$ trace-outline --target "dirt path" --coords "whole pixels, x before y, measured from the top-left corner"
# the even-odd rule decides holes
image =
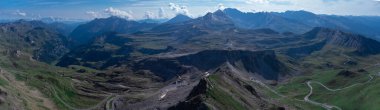
[[[72,106],[61,99],[57,94],[56,90],[53,88],[49,88],[52,89],[54,93],[53,92],[54,97],[55,97],[63,104],[68,108],[72,110],[92,110],[97,108],[101,108],[101,105],[102,107],[104,103],[106,103],[109,99],[113,99],[110,97],[113,97],[113,95],[109,95],[109,96],[105,98],[101,101],[95,105],[91,107],[87,108],[77,108]]]
[[[20,108],[35,110],[47,109],[52,110],[57,110],[55,103],[48,98],[44,96],[41,92],[36,89],[33,89],[25,84],[23,81],[17,81],[13,75],[1,68],[0,67],[1,72],[0,73],[0,77],[1,77],[7,81],[10,85],[5,87],[7,92],[10,94],[11,94],[10,102],[17,103],[19,104],[14,104]],[[20,106],[21,105],[25,105],[25,108]]]
[[[58,110],[58,109],[55,103],[50,99],[44,96],[41,92],[36,89],[33,89],[25,84],[25,82],[21,81],[17,81],[13,75],[3,69],[0,68],[0,77],[4,79],[8,82],[9,82],[10,86],[5,87],[7,93],[9,93],[13,96],[8,99],[11,99],[10,102],[14,103],[15,107],[14,108],[18,110],[28,109],[35,110],[42,110],[46,109],[53,110]],[[56,90],[52,88],[50,88],[53,92],[53,96],[55,97],[63,104],[68,108],[74,110],[90,110],[94,109],[99,108],[105,103],[113,96],[109,94],[109,96],[105,98],[97,104],[91,107],[82,109],[83,108],[77,108],[72,106],[68,104],[60,98],[57,94]],[[20,105],[26,105],[25,107],[21,106],[17,106]]]

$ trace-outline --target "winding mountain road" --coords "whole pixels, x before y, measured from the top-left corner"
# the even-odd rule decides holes
[[[314,105],[320,106],[328,110],[330,110],[334,108],[339,109],[337,110],[342,110],[342,109],[336,106],[323,103],[320,103],[309,99],[309,98],[313,93],[313,87],[311,85],[312,82],[310,80],[308,83],[307,81],[308,88],[309,86],[310,90],[309,94],[304,97],[304,101],[310,103]]]
[[[327,110],[331,110],[335,108],[335,109],[342,110],[340,107],[334,105],[330,105],[325,103],[322,103],[311,100],[310,99],[309,97],[313,94],[313,88],[311,84],[313,83],[318,84],[325,88],[325,89],[329,91],[334,92],[351,88],[355,86],[365,84],[371,82],[374,78],[375,77],[369,74],[368,75],[369,78],[368,81],[361,83],[356,83],[352,85],[342,88],[336,89],[332,89],[326,86],[320,82],[314,81],[309,81],[306,83],[310,90],[310,91],[304,98],[304,100],[294,99],[294,100],[307,102],[311,104],[319,106],[326,109]],[[276,91],[270,87],[263,83],[259,80],[255,80],[254,78],[250,78],[250,80],[266,88],[275,94],[281,97],[286,98],[288,97],[286,96],[281,94]],[[372,67],[379,66],[380,66],[380,63],[378,63],[373,65],[365,67],[365,69]],[[234,71],[232,72],[239,72],[239,71],[233,68],[230,68]],[[379,71],[379,75],[380,77],[380,73]]]
[[[374,77],[372,75],[368,75],[369,77],[368,81],[367,81],[363,83],[358,83],[342,88],[336,89],[332,89],[326,86],[320,82],[312,81],[308,81],[307,84],[310,90],[309,94],[304,97],[304,99],[305,101],[315,105],[317,105],[329,110],[333,109],[334,108],[338,109],[339,110],[343,110],[337,106],[325,104],[326,103],[321,103],[314,101],[310,100],[309,98],[313,93],[313,88],[311,84],[314,83],[320,85],[325,88],[325,89],[329,91],[334,92],[347,89],[351,88],[355,86],[368,83],[373,80]]]

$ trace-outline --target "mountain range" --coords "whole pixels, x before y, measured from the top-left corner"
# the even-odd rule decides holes
[[[13,109],[73,109],[126,110],[133,109],[150,110],[157,109],[180,110],[227,110],[266,109],[270,110],[299,109],[309,109],[314,110],[326,108],[351,109],[376,109],[378,87],[377,68],[380,57],[380,43],[376,37],[380,35],[379,30],[380,17],[362,16],[351,16],[319,15],[304,11],[268,12],[244,12],[231,8],[208,13],[198,18],[192,18],[185,15],[179,14],[169,20],[156,21],[151,19],[135,21],[113,16],[106,18],[98,18],[88,22],[71,24],[56,22],[49,22],[20,20],[0,24],[0,71],[0,108]],[[358,99],[363,103],[372,106],[357,106]],[[24,86],[30,86],[37,89],[29,89]],[[348,94],[354,96],[347,98]]]

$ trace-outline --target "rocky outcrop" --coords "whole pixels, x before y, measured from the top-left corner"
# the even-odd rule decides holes
[[[180,102],[177,104],[169,108],[168,110],[195,110],[193,109],[200,110],[207,110],[210,108],[204,103],[207,93],[207,91],[210,86],[208,81],[206,80],[208,79],[201,79],[198,84],[198,85],[193,88],[190,93],[186,98],[186,101]]]
[[[8,93],[4,91],[0,88],[0,105],[4,104],[6,101],[7,100],[5,100],[8,94]]]

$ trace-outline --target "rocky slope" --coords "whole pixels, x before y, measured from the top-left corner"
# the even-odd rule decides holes
[[[68,42],[65,36],[56,31],[55,29],[46,24],[39,21],[28,21],[21,20],[14,22],[10,23],[6,23],[0,24],[0,35],[2,39],[0,39],[0,43],[6,53],[8,50],[9,52],[13,51],[26,52],[33,55],[33,59],[34,59],[49,63],[58,59],[68,51],[67,44]]]
[[[380,50],[376,49],[380,47],[380,42],[377,41],[369,38],[367,38],[361,35],[349,33],[343,31],[325,28],[318,27],[300,36],[299,37],[301,42],[299,47],[293,48],[288,49],[287,53],[289,56],[296,57],[300,57],[309,55],[314,52],[316,51],[327,50],[333,48],[343,48],[344,51],[348,53],[352,53],[356,55],[364,56],[368,55],[372,55],[380,53]]]
[[[228,63],[224,63],[226,64],[221,65],[213,70],[205,73],[199,72],[193,72],[181,75],[179,74],[180,78],[175,80],[176,81],[163,88],[158,93],[146,98],[136,102],[128,101],[127,104],[119,104],[117,109],[154,109],[183,110],[195,110],[193,109],[202,110],[212,109],[225,110],[254,109],[284,109],[283,105],[267,100],[267,97],[264,95],[266,91],[261,87],[251,81],[247,76],[251,76],[248,74],[242,73]]]

